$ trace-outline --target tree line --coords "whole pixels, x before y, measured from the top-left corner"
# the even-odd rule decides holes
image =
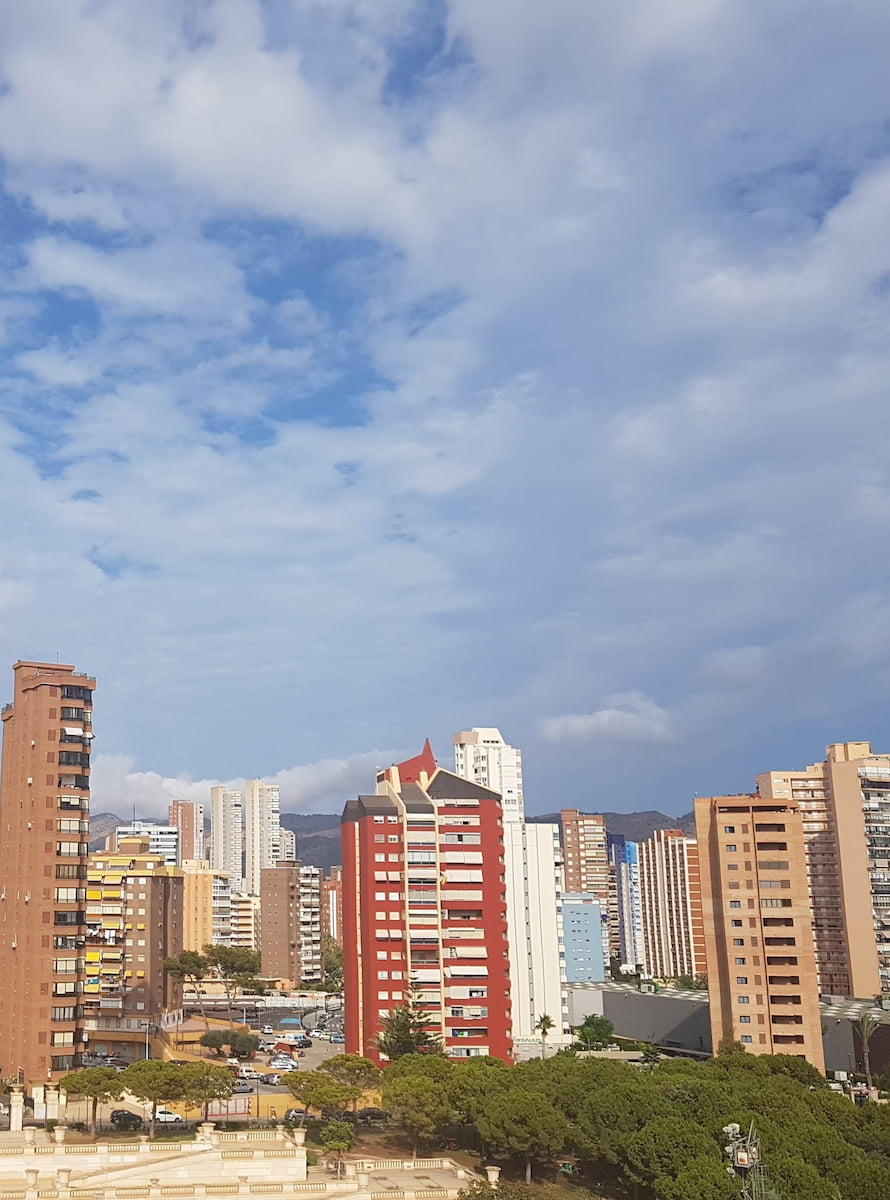
[[[757,1125],[768,1170],[770,1200],[886,1200],[890,1195],[890,1107],[876,1104],[859,1107],[829,1089],[823,1077],[805,1061],[791,1056],[754,1056],[731,1044],[708,1063],[653,1058],[643,1067],[563,1053],[513,1066],[485,1057],[456,1063],[437,1053],[406,1054],[384,1068],[379,1084],[383,1105],[416,1143],[461,1125],[474,1131],[480,1152],[489,1159],[522,1167],[528,1181],[536,1164],[551,1166],[565,1157],[590,1184],[610,1182],[652,1200],[732,1200],[742,1195],[743,1181],[728,1172],[723,1129],[732,1122]]]

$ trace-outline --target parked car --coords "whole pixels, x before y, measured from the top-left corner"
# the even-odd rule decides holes
[[[128,1110],[118,1109],[111,1112],[110,1121],[118,1131],[137,1131],[142,1129],[144,1124],[143,1119],[141,1116]]]
[[[237,1094],[254,1093],[254,1085],[251,1081],[244,1079],[237,1079],[234,1084],[233,1090],[233,1094]]]
[[[260,1073],[255,1067],[243,1065],[239,1067],[238,1073],[238,1077],[243,1080],[254,1080],[260,1078]]]
[[[367,1107],[358,1110],[357,1115],[359,1122],[366,1124],[380,1124],[385,1123],[388,1119],[388,1115],[384,1110],[374,1107]]]
[[[267,1024],[262,1026],[261,1033],[264,1035],[273,1035],[275,1031],[272,1025]]]
[[[266,1085],[273,1086],[279,1086],[281,1077],[280,1073],[267,1073],[260,1076],[260,1082]]]
[[[330,1040],[331,1044],[345,1044],[346,1039],[344,1035],[340,1033],[335,1033],[330,1036]]]
[[[298,1048],[303,1049],[307,1049],[312,1047],[313,1043],[310,1039],[305,1037],[298,1040],[293,1044]]]
[[[164,1107],[159,1107],[156,1111],[156,1121],[163,1124],[172,1123],[183,1123],[184,1119],[183,1116]]]
[[[284,1114],[284,1120],[290,1122],[298,1122],[304,1119],[306,1115],[306,1110],[299,1108],[288,1108]]]

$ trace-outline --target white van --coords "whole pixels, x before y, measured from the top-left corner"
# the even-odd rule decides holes
[[[239,1079],[250,1080],[258,1080],[260,1077],[260,1072],[255,1069],[253,1066],[243,1065],[238,1068],[237,1076]]]

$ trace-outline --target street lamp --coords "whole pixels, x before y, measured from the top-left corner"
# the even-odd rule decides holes
[[[153,1024],[149,1021],[145,1020],[140,1022],[141,1027],[143,1027],[145,1031],[145,1051],[144,1056],[145,1060],[150,1059],[150,1049],[149,1034]]]

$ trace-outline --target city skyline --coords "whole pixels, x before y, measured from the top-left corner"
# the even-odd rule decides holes
[[[274,778],[288,809],[338,806],[367,766],[396,761],[432,728],[445,735],[471,721],[500,726],[523,751],[527,811],[557,810],[566,794],[598,808],[688,811],[693,793],[742,791],[753,773],[841,739],[885,744],[890,579],[881,555],[890,491],[879,448],[889,434],[886,227],[890,166],[884,126],[890,88],[883,60],[890,10],[874,1],[820,4],[799,29],[780,5],[598,6],[523,3],[407,0],[380,5],[265,3],[117,6],[4,4],[0,71],[0,204],[8,253],[0,318],[4,399],[0,415],[1,660],[86,661],[104,683],[96,797],[131,802],[152,779]]]

